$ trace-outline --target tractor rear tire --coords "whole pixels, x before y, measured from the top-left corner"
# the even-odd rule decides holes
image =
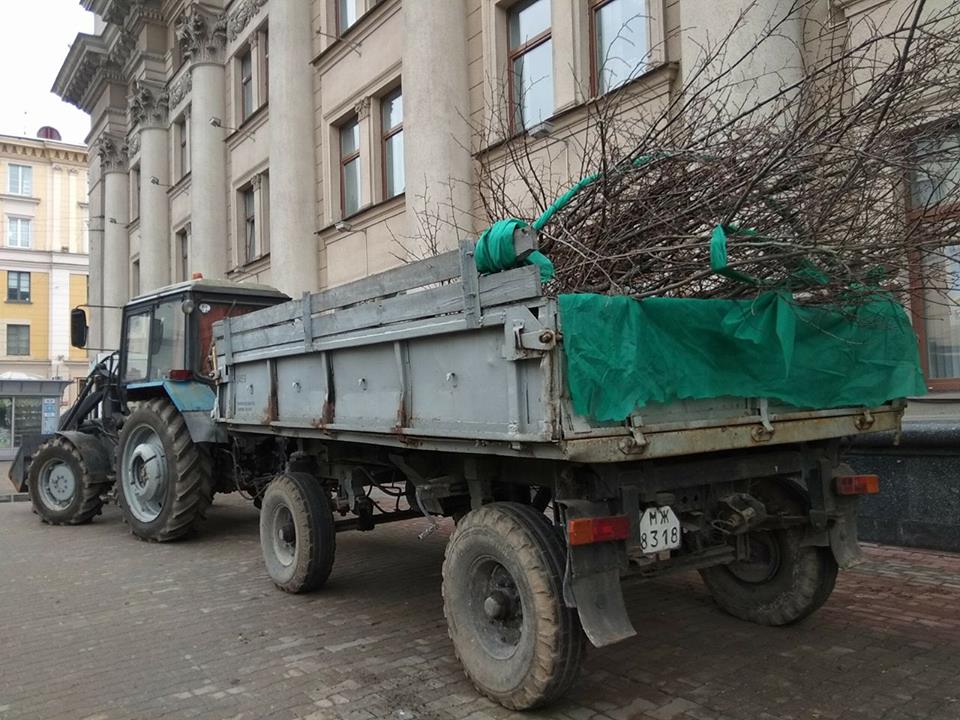
[[[111,482],[106,476],[92,474],[78,448],[66,438],[58,436],[43,443],[33,455],[29,469],[28,482],[29,492],[33,507],[43,522],[53,525],[78,525],[88,523],[102,511],[103,496],[110,488]]]
[[[118,497],[123,518],[135,536],[143,540],[165,542],[180,538],[194,531],[213,499],[212,459],[206,449],[193,442],[183,417],[167,398],[156,398],[146,402],[133,412],[124,423],[119,439],[117,461]]]

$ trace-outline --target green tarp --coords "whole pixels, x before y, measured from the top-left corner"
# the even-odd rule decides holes
[[[597,421],[621,421],[646,404],[727,396],[768,398],[802,408],[825,409],[846,406],[875,406],[892,399],[923,394],[927,391],[919,364],[917,341],[902,306],[882,296],[848,309],[795,305],[787,292],[770,291],[752,300],[724,300],[651,298],[639,301],[627,297],[584,294],[560,295],[559,300],[568,387],[576,411]]]

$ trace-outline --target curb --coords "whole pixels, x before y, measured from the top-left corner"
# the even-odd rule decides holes
[[[27,502],[29,502],[29,493],[15,493],[13,494],[0,494],[0,503]]]

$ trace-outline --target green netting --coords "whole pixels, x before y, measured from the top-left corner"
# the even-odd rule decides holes
[[[584,294],[561,295],[559,299],[568,386],[576,412],[599,421],[620,421],[647,404],[728,396],[769,398],[803,408],[822,409],[846,406],[875,406],[892,399],[923,394],[927,391],[919,365],[917,342],[903,308],[891,299],[879,297],[850,308],[804,307],[793,303],[788,292],[767,292],[752,300],[725,300],[654,298],[638,301],[627,297]]]
[[[524,221],[514,218],[498,221],[484,231],[476,243],[474,259],[479,273],[491,273],[513,268],[521,263],[526,265],[533,264],[539,266],[541,282],[546,283],[554,277],[555,270],[552,261],[538,250],[528,253],[522,260],[517,257],[513,239],[515,230],[527,226]]]

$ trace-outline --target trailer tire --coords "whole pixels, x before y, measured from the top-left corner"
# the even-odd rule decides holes
[[[324,585],[331,572],[335,556],[336,534],[331,502],[323,485],[314,477],[306,473],[288,472],[272,480],[264,495],[260,515],[260,536],[261,548],[268,573],[276,586],[289,593],[302,593],[318,589]]]
[[[183,416],[167,398],[153,398],[133,411],[124,423],[119,437],[117,463],[118,495],[122,516],[135,536],[146,541],[166,542],[180,538],[195,530],[212,501],[212,459],[205,448],[193,442]]]
[[[28,488],[33,507],[43,522],[53,525],[78,525],[88,523],[101,512],[103,503],[102,495],[108,491],[111,483],[105,475],[95,475],[91,473],[79,449],[67,439],[59,436],[46,441],[38,448],[32,457],[29,472]]]
[[[830,549],[803,544],[805,530],[802,526],[749,533],[747,537],[752,555],[758,558],[753,562],[737,562],[700,570],[701,576],[715,601],[722,609],[735,617],[762,625],[783,626],[803,620],[823,605],[833,591],[838,571],[838,565]],[[776,481],[767,480],[752,489],[772,512],[805,513],[809,503],[802,489]]]
[[[524,710],[546,705],[565,693],[576,680],[584,649],[584,639],[576,610],[565,606],[562,596],[565,551],[561,540],[541,514],[528,506],[507,502],[490,504],[467,514],[456,527],[446,549],[442,577],[444,613],[455,651],[467,677],[481,693],[509,709]]]

